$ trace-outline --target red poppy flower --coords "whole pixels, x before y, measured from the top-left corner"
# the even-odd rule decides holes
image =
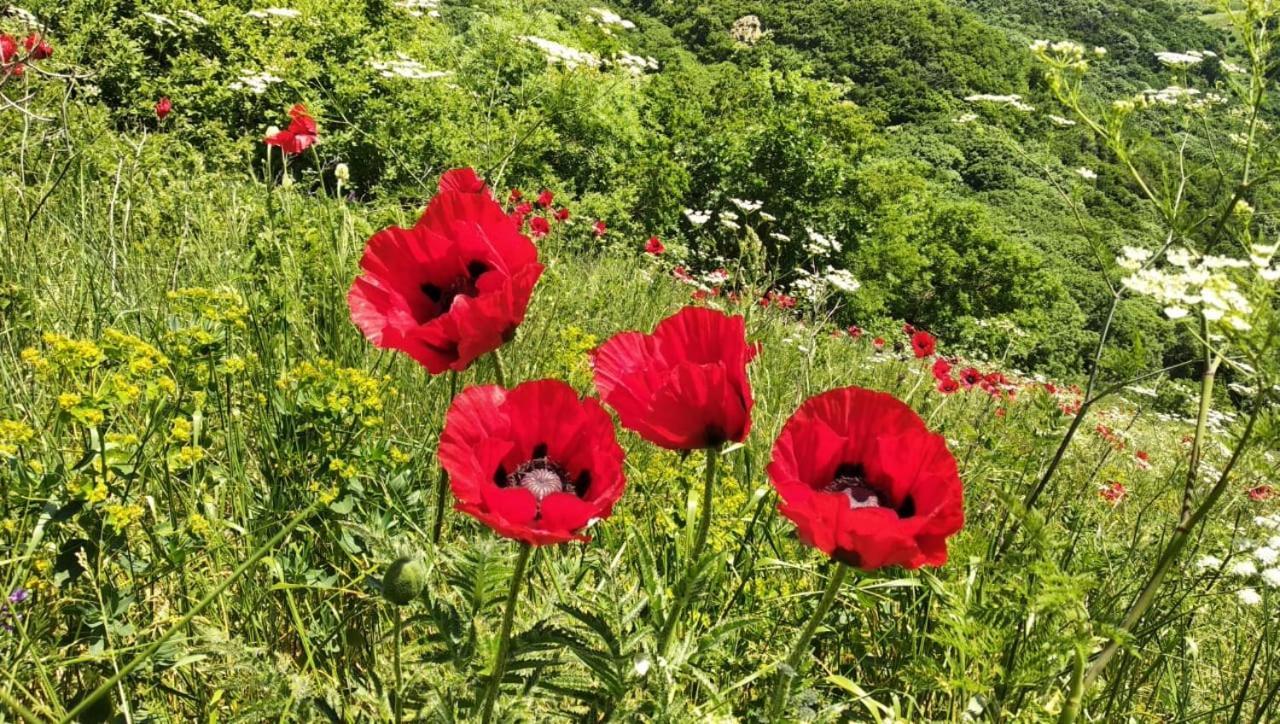
[[[39,35],[34,33],[27,36],[24,41],[24,45],[30,60],[42,60],[50,58],[53,54],[53,49],[51,45]]]
[[[467,388],[454,400],[447,413],[439,445],[439,462],[449,474],[457,510],[472,516],[502,536],[537,545],[590,540],[581,532],[596,520],[607,518],[624,490],[623,452],[616,439],[612,419],[596,399],[580,399],[573,387],[556,380],[540,380],[524,383],[509,391],[494,385]]]
[[[532,203],[524,202],[517,205],[511,213],[511,217],[515,220],[517,227],[522,227],[526,218],[532,213],[533,209]]]
[[[515,203],[520,200],[523,196],[522,191],[518,188],[512,188],[509,193],[508,199],[508,203]]]
[[[543,189],[536,199],[536,203],[542,208],[546,208],[552,205],[554,199],[554,195],[549,189]]]
[[[856,325],[848,327],[848,333],[851,338],[856,339],[860,338],[863,334],[863,330]]]
[[[684,266],[678,266],[673,269],[673,276],[678,280],[687,283],[696,283],[696,281],[687,271]]]
[[[910,407],[887,394],[850,386],[830,391],[805,401],[786,423],[776,442],[767,472],[782,500],[779,510],[798,526],[800,539],[842,562],[868,570],[893,565],[915,568],[925,565],[940,566],[947,560],[946,539],[960,530],[964,521],[962,485],[954,459],[941,436],[931,432]]]
[[[923,358],[931,356],[935,353],[936,347],[936,341],[934,337],[927,332],[921,331],[915,331],[911,336],[911,343],[914,353],[917,358]]]
[[[796,302],[795,298],[783,293],[771,290],[760,301],[760,306],[767,307],[772,305],[784,309],[791,309],[796,306]]]
[[[939,357],[932,365],[932,373],[935,378],[940,381],[945,379],[949,379],[952,367],[950,362],[943,358]]]
[[[456,192],[466,194],[477,194],[489,197],[488,187],[472,168],[467,167],[452,170],[442,175],[438,184],[440,192]]]
[[[602,237],[607,231],[607,226],[603,220],[596,220],[592,228],[596,237]]]
[[[561,208],[556,210],[554,216],[557,221],[562,222],[567,221],[570,217],[570,210],[567,208]]]
[[[882,350],[886,344],[884,339],[881,337],[874,338],[872,343],[874,347],[878,350]]]
[[[433,374],[467,368],[475,359],[501,346],[522,322],[534,287],[543,270],[534,246],[484,187],[473,193],[475,173],[468,168],[447,172],[440,182],[440,190],[413,228],[390,227],[377,233],[368,242],[361,263],[363,272],[354,282],[347,297],[353,321],[374,345],[405,352]]]
[[[948,395],[957,392],[960,388],[959,382],[949,376],[947,377],[938,378],[938,382],[937,389],[940,393]]]
[[[550,233],[550,224],[546,218],[539,216],[530,220],[530,228],[531,232],[534,237],[543,237]]]
[[[644,250],[647,253],[653,255],[662,255],[665,251],[665,247],[657,235],[650,237],[646,243]]]
[[[167,97],[162,97],[155,103],[154,110],[155,114],[160,121],[164,120],[167,115],[172,111],[172,101]]]
[[[1269,500],[1273,497],[1274,492],[1271,486],[1263,484],[1255,487],[1247,491],[1248,497],[1255,502],[1261,502]]]
[[[622,425],[655,444],[673,451],[713,447],[729,441],[742,442],[749,432],[753,402],[746,366],[759,350],[746,342],[744,318],[705,308],[686,307],[659,323],[652,334],[626,331],[608,340],[593,354],[594,380],[603,400],[617,412]]]
[[[17,44],[15,39],[11,36],[7,34],[0,34],[0,63],[7,63],[16,56],[17,50]]]
[[[965,389],[969,389],[983,381],[983,375],[977,368],[969,367],[962,370],[959,374],[959,380]]]
[[[909,323],[904,323],[903,327],[903,331],[904,335],[909,336],[914,335],[917,330],[915,326]]]
[[[304,105],[296,104],[290,109],[289,114],[292,120],[288,128],[265,138],[264,141],[267,145],[280,147],[285,154],[294,155],[300,154],[317,141],[317,126],[315,121],[308,113]]]
[[[1112,481],[1105,485],[1099,487],[1099,496],[1113,505],[1118,505],[1127,494],[1127,488],[1121,483]]]

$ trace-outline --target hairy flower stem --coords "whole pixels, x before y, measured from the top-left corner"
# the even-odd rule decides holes
[[[835,561],[834,568],[822,597],[796,642],[774,685],[766,721],[780,721],[781,712],[788,699],[792,680],[796,674],[813,635],[832,605],[849,570],[849,566]]]
[[[491,354],[494,366],[495,383],[501,387],[506,388],[506,373],[504,364],[499,350],[495,349]]]
[[[278,545],[285,537],[305,519],[314,513],[322,504],[318,499],[287,522],[267,541],[252,552],[244,562],[234,570],[232,574],[205,596],[180,619],[115,674],[86,696],[60,720],[60,724],[67,724],[73,721],[132,672],[148,660],[171,638],[180,630],[186,627],[194,617],[211,604],[237,580]]]
[[[436,500],[435,517],[433,526],[432,539],[433,544],[439,544],[441,539],[445,514],[445,503],[447,495],[448,474],[441,464],[436,487]],[[445,404],[449,404],[457,394],[458,382],[458,373],[452,370],[448,373],[450,390],[448,400]]]
[[[695,586],[700,561],[709,531],[714,485],[716,478],[719,447],[711,447],[706,450],[706,460],[704,470],[704,483],[702,500],[693,544],[689,551],[689,559],[687,568],[679,587],[676,601],[665,621],[659,639],[657,654],[664,657],[668,649],[677,621],[683,614],[688,604]]]
[[[403,620],[398,606],[393,608],[394,624],[393,649],[393,658],[395,689],[393,710],[395,722],[399,724],[402,720],[402,700],[403,692],[401,654],[401,640],[403,632]]]
[[[1131,632],[1154,602],[1164,579],[1189,541],[1193,532],[1212,510],[1226,490],[1232,472],[1251,439],[1258,416],[1267,403],[1264,397],[1256,401],[1245,428],[1231,456],[1211,490],[1194,510],[1185,509],[1178,524],[1160,556],[1145,585],[1130,607],[1118,629],[1125,633]],[[1188,486],[1194,485],[1197,473],[1200,450],[1204,437],[1216,370],[1222,358],[1218,356],[1207,368],[1202,379],[1201,405],[1188,473]],[[1112,636],[1087,671],[1084,678],[1085,691],[1095,682],[1120,648],[1119,636]]]
[[[482,722],[488,724],[492,719],[494,707],[505,671],[509,654],[510,638],[515,610],[528,561],[533,548],[529,543],[521,543],[520,551],[517,559],[505,605],[505,609],[499,636],[499,645],[486,691],[483,707]]]

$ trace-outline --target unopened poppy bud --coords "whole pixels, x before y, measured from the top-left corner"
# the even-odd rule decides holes
[[[398,606],[403,606],[409,604],[420,596],[425,587],[426,581],[426,568],[417,557],[404,556],[397,559],[390,565],[384,575],[382,583],[382,593],[384,598],[391,603]]]
[[[266,134],[268,136],[273,136],[279,134],[280,130],[278,126],[273,125],[268,127]]]
[[[345,163],[339,163],[335,168],[334,174],[336,179],[342,183],[345,184],[349,183],[350,177],[350,173],[348,165]]]

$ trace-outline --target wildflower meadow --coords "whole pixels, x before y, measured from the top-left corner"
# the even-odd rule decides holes
[[[1280,711],[1280,88],[1280,3],[1275,0],[871,0],[808,1],[328,0],[30,0],[0,15],[0,722],[933,722],[1275,722]]]

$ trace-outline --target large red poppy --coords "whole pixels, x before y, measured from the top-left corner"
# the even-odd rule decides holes
[[[298,155],[315,143],[317,139],[317,126],[315,120],[309,115],[305,106],[301,104],[296,104],[289,111],[291,122],[288,128],[266,137],[264,141],[267,145],[279,146],[287,155]]]
[[[746,342],[744,318],[706,308],[686,307],[659,323],[652,334],[622,332],[604,343],[593,355],[594,379],[602,398],[617,412],[622,424],[656,445],[673,450],[688,450],[717,446],[728,441],[744,441],[750,429],[750,415],[753,403],[746,367],[758,350]]]
[[[775,444],[768,473],[781,498],[780,511],[798,526],[800,539],[839,560],[866,570],[895,565],[911,568],[942,565],[947,559],[946,538],[960,530],[964,522],[962,486],[955,461],[941,436],[929,431],[923,421],[908,406],[887,394],[854,387],[835,389],[807,400],[786,423]]]
[[[581,532],[595,520],[607,518],[624,490],[623,452],[616,439],[611,417],[595,399],[581,399],[572,387],[555,379],[527,382],[509,391],[495,385],[467,388],[454,400],[447,413],[439,447],[439,460],[449,475],[457,510],[471,515],[501,535],[535,545],[590,539]]]
[[[354,282],[347,297],[353,321],[376,346],[405,352],[433,374],[466,368],[477,358],[502,346],[522,323],[533,288],[543,270],[532,241],[520,233],[515,220],[510,218],[471,169],[456,169],[441,177],[440,190],[413,228],[389,227],[370,238],[361,261],[362,273]]]

